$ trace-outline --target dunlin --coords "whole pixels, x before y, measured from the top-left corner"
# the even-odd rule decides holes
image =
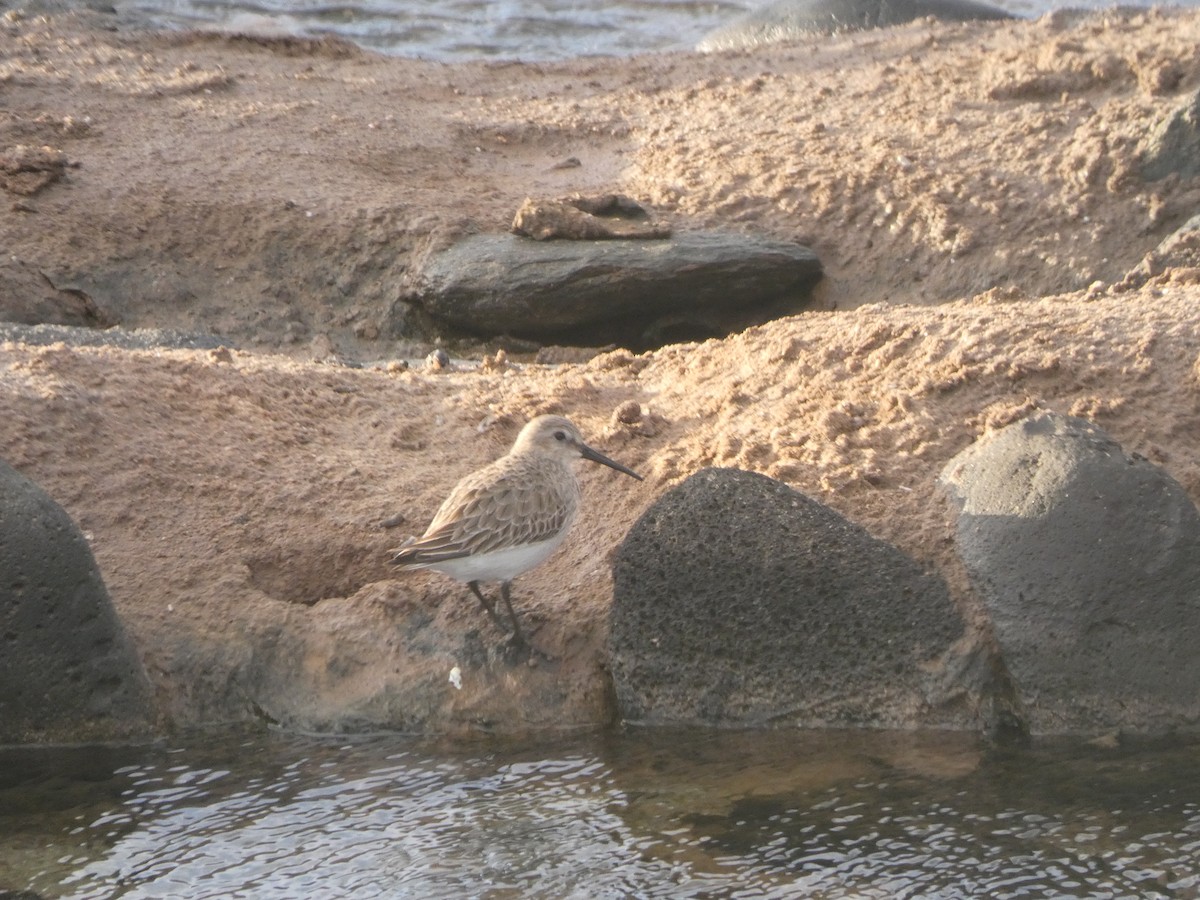
[[[463,478],[444,501],[422,537],[411,540],[395,552],[393,563],[403,568],[429,568],[466,583],[498,626],[505,628],[492,603],[480,591],[480,582],[498,582],[514,631],[515,642],[526,643],[510,597],[512,579],[545,561],[563,542],[578,513],[581,491],[571,463],[580,458],[598,462],[642,481],[642,476],[586,445],[577,427],[562,416],[542,415],[526,423],[508,454]]]

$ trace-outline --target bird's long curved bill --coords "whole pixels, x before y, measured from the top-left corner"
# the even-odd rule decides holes
[[[580,444],[580,450],[583,458],[600,463],[632,477],[640,481],[644,480],[643,477],[631,469],[611,459],[590,447],[584,444]]]

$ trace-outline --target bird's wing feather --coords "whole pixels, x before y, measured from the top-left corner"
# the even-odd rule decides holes
[[[538,478],[527,461],[508,457],[465,477],[442,504],[424,535],[399,550],[392,561],[399,565],[420,566],[548,540],[570,525],[578,506],[578,489],[573,477],[566,479]]]

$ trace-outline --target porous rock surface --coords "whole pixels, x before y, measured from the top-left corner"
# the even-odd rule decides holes
[[[142,667],[115,613],[84,536],[65,511],[38,486],[0,460],[0,726],[0,743],[25,741],[32,738],[76,740],[125,736],[145,731],[150,721],[149,687]]]
[[[636,523],[619,548],[615,565],[611,636],[611,664],[620,714],[626,719],[662,723],[852,725],[911,727],[937,720],[935,708],[943,699],[937,680],[952,644],[963,634],[963,624],[943,583],[900,552],[816,501],[768,477],[735,469],[702,470],[661,497]]]

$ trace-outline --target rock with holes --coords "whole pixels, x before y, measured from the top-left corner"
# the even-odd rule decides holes
[[[136,653],[114,611],[86,540],[66,512],[39,487],[0,461],[0,642],[0,743],[42,740],[78,741],[129,736],[147,731],[151,717],[149,685]]]
[[[965,628],[944,583],[892,546],[877,539],[823,505],[771,478],[731,468],[702,470],[663,496],[639,519],[620,546],[616,560],[610,653],[619,711],[625,719],[661,723],[909,727],[943,721],[945,700],[956,689],[946,687],[947,662]]]
[[[810,34],[826,34],[892,26],[928,17],[946,21],[999,20],[1016,18],[1011,13],[991,5],[973,0],[778,0],[741,15],[706,35],[696,47],[703,52],[748,48],[794,39]]]
[[[803,308],[809,301],[809,290],[821,276],[821,265],[812,250],[793,243],[724,232],[692,231],[661,240],[534,240],[510,234],[474,235],[429,259],[417,276],[407,298],[444,327],[478,335],[508,335],[542,341],[591,346],[613,343],[641,349],[677,340],[701,339],[724,335]]]
[[[1200,727],[1200,668],[1194,661],[1200,641],[1200,513],[1177,482],[1144,459],[1129,457],[1104,431],[1081,419],[1044,413],[1002,429],[957,455],[943,471],[942,481],[959,510],[955,532],[959,554],[992,621],[995,637],[1029,729],[1043,734],[1116,729],[1160,731]]]

